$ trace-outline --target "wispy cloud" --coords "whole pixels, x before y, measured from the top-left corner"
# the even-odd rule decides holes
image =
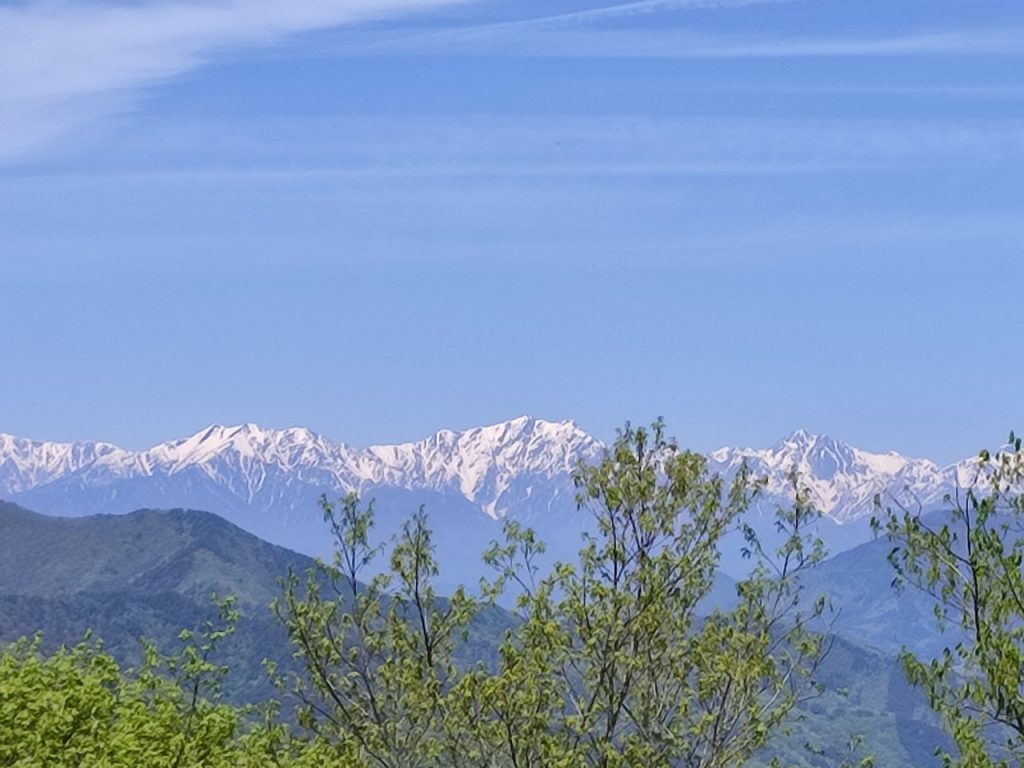
[[[721,39],[675,55],[714,58],[736,58],[876,56],[951,55],[1020,56],[1024,47],[1024,29],[978,29],[920,33],[869,38],[801,39],[730,41]]]
[[[354,46],[350,51],[366,53],[439,53],[443,52],[494,53],[508,53],[507,48],[491,49],[486,46],[494,41],[513,47],[515,53],[559,53],[558,47],[569,40],[564,33],[599,26],[607,22],[618,22],[674,11],[741,8],[755,5],[789,3],[795,0],[634,0],[628,2],[539,16],[529,16],[517,19],[416,32],[388,37],[376,36],[363,44]],[[555,43],[556,50],[551,51],[549,44]],[[539,49],[530,42],[541,42]]]
[[[636,0],[632,2],[618,3],[579,10],[547,15],[528,17],[512,21],[475,25],[467,29],[478,33],[488,31],[504,31],[518,29],[532,29],[580,26],[611,20],[625,19],[659,13],[686,10],[739,8],[758,4],[791,2],[795,0]]]
[[[17,157],[116,107],[125,105],[125,97],[144,87],[178,76],[200,65],[216,53],[239,46],[273,44],[289,34],[457,3],[464,0],[305,0],[296,3],[279,0],[220,0],[216,2],[173,2],[166,0],[136,4],[85,2],[33,2],[0,8],[0,160]]]
[[[820,36],[774,34],[770,29],[755,33],[717,34],[686,23],[686,11],[740,8],[763,5],[792,6],[797,0],[635,0],[567,12],[400,34],[376,32],[364,38],[352,37],[345,51],[358,54],[385,54],[389,53],[495,55],[666,58],[744,58],[951,55],[1020,56],[1024,48],[1024,27],[990,26],[909,29],[897,32],[882,26],[874,34]],[[658,26],[633,24],[649,15],[662,15],[665,23]]]
[[[335,52],[350,55],[413,54],[422,55],[502,55],[597,58],[726,59],[840,57],[971,56],[1021,56],[1024,51],[1024,28],[986,28],[912,32],[904,34],[857,37],[795,37],[712,34],[680,26],[657,29],[604,28],[586,25],[599,19],[588,14],[567,14],[528,20],[466,27],[354,42]]]
[[[0,9],[0,162],[18,160],[39,149],[53,147],[55,140],[96,123],[97,119],[132,107],[136,96],[148,88],[196,69],[223,51],[251,46],[272,46],[291,34],[457,4],[471,4],[473,0],[192,0],[144,0],[130,4],[114,0],[30,0]],[[1024,48],[1024,28],[976,28],[861,37],[784,37],[763,32],[727,35],[680,26],[689,10],[738,8],[758,4],[790,4],[785,0],[632,0],[561,13],[452,28],[399,32],[392,26],[349,31],[332,52],[341,56],[408,54],[670,58],[869,57],[932,55],[1020,56]],[[641,17],[663,13],[673,24],[653,24]]]

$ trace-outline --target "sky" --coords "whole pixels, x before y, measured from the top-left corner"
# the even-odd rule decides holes
[[[663,417],[682,444],[705,451],[724,445],[765,446],[801,427],[865,447],[953,461],[1024,429],[1024,252],[1024,6],[1017,0],[403,0],[73,0],[0,0],[0,431],[50,440],[107,440],[133,449],[189,434],[210,423],[305,426],[356,446],[404,440],[529,415],[571,419],[604,440],[621,424]]]

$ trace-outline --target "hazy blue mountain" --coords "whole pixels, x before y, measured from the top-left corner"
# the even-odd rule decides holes
[[[194,601],[206,601],[214,590],[235,594],[243,606],[266,606],[278,592],[277,579],[290,568],[307,569],[312,563],[310,558],[260,540],[213,514],[191,510],[156,511],[142,510],[126,515],[105,515],[80,518],[59,518],[40,515],[10,504],[0,503],[0,584],[4,593],[44,597],[59,597],[86,592],[124,591],[174,593]]]
[[[935,602],[933,598],[911,584],[896,585],[896,572],[887,559],[895,544],[883,536],[831,557],[808,575],[806,585],[809,594],[828,594],[838,612],[834,625],[835,631],[856,642],[892,654],[905,648],[920,656],[933,656],[946,647],[953,647],[962,637],[955,628],[947,627],[940,631],[934,612]],[[960,526],[950,522],[950,513],[944,509],[923,515],[924,522],[935,530],[947,523],[955,533]]]

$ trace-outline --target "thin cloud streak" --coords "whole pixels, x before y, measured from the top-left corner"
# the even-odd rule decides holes
[[[271,47],[290,34],[445,6],[470,3],[474,0],[305,0],[301,3],[283,3],[278,0],[221,0],[213,3],[154,1],[134,5],[35,1],[0,10],[0,120],[0,162],[10,164],[58,144],[66,136],[133,107],[141,91],[199,68],[225,50],[256,46]],[[859,39],[780,39],[715,36],[679,28],[638,29],[602,26],[605,21],[690,9],[731,8],[789,0],[637,0],[567,13],[392,37],[382,32],[352,31],[334,55],[363,56],[398,54],[426,55],[690,58],[874,57],[933,55],[1019,56],[1024,47],[1024,30],[1011,28],[962,30]]]
[[[716,36],[681,28],[660,30],[618,30],[586,28],[563,23],[560,16],[540,19],[477,26],[355,42],[333,50],[336,55],[453,55],[596,58],[681,59],[737,59],[950,56],[1019,57],[1024,50],[1024,29],[985,28],[860,38],[798,38],[780,39]]]
[[[499,32],[511,30],[555,28],[587,25],[603,21],[637,17],[658,13],[687,10],[740,8],[755,5],[795,2],[795,0],[637,0],[633,2],[621,3],[582,10],[501,22],[495,22],[467,27],[464,31],[485,32]]]
[[[734,9],[757,5],[790,3],[796,0],[634,0],[636,1],[550,15],[414,33],[391,39],[375,40],[357,47],[360,52],[404,52],[429,53],[432,45],[455,43],[471,43],[475,41],[490,41],[498,37],[534,32],[579,28],[607,21],[626,19],[673,11],[712,9]]]

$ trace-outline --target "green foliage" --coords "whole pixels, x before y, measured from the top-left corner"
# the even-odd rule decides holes
[[[50,654],[62,645],[73,646],[88,632],[104,640],[104,649],[123,667],[139,668],[144,660],[139,638],[143,636],[165,651],[178,648],[181,629],[217,620],[218,612],[208,599],[211,593],[235,596],[241,613],[233,634],[219,642],[216,658],[232,671],[221,681],[225,701],[237,704],[265,701],[278,695],[265,674],[261,661],[270,657],[286,670],[290,661],[289,639],[266,606],[279,592],[278,579],[291,567],[304,571],[314,560],[266,543],[210,513],[183,510],[139,512],[82,518],[58,518],[39,515],[0,501],[0,648],[26,635],[44,634],[39,653]]]
[[[12,766],[122,766],[129,768],[140,766],[226,766],[265,765],[276,744],[269,731],[247,725],[247,711],[220,703],[220,681],[226,670],[210,660],[219,643],[232,632],[236,616],[231,599],[220,603],[221,623],[209,623],[198,632],[186,631],[181,634],[182,649],[176,656],[162,657],[152,645],[145,645],[144,662],[136,671],[124,672],[100,644],[87,638],[73,648],[62,647],[49,656],[40,653],[41,639],[18,641],[0,654],[0,764]]]
[[[332,564],[318,562],[302,582],[294,571],[284,582],[283,596],[273,607],[286,627],[307,674],[285,681],[301,703],[298,722],[313,732],[343,763],[374,764],[391,767],[420,765],[431,759],[449,765],[461,764],[461,732],[466,729],[452,703],[461,679],[467,674],[456,666],[453,653],[458,640],[467,636],[467,625],[481,605],[460,588],[450,599],[440,601],[430,584],[437,571],[423,510],[406,523],[390,557],[390,572],[363,583],[359,577],[381,551],[370,544],[373,506],[363,509],[355,496],[349,496],[337,507],[323,500],[325,516],[336,536],[336,553]]]
[[[1024,574],[1024,538],[1021,527],[1024,522],[1024,456],[1020,439],[1011,434],[1008,448],[994,454],[983,450],[978,458],[973,481],[952,498],[949,517],[935,523],[903,507],[888,507],[875,524],[894,542],[889,558],[896,571],[898,584],[918,587],[933,598],[938,626],[952,630],[957,641],[933,659],[923,659],[905,651],[903,660],[909,680],[922,687],[952,738],[960,755],[943,754],[944,765],[978,767],[1019,765],[1024,759]]]
[[[649,430],[627,427],[599,464],[576,472],[580,503],[595,513],[598,533],[585,542],[577,564],[559,564],[543,575],[537,563],[543,547],[528,529],[509,522],[505,541],[485,555],[498,574],[477,599],[461,591],[441,602],[429,586],[437,571],[424,515],[418,514],[405,528],[391,555],[391,573],[361,585],[359,575],[379,553],[370,543],[373,510],[350,496],[337,507],[324,501],[325,515],[334,532],[338,551],[332,564],[320,563],[303,580],[292,573],[276,606],[306,672],[286,683],[303,703],[300,720],[344,761],[385,766],[669,766],[739,766],[765,744],[801,699],[817,692],[812,676],[824,650],[821,636],[808,628],[826,606],[803,598],[798,576],[824,556],[821,547],[806,533],[816,514],[799,488],[795,506],[779,511],[777,524],[785,542],[777,552],[765,553],[752,530],[746,530],[753,573],[737,585],[737,607],[702,618],[696,607],[713,587],[721,539],[736,526],[756,487],[744,470],[730,488],[709,474],[705,460],[665,439],[660,421]],[[511,582],[519,589],[517,624],[506,632],[496,665],[458,666],[452,655],[473,619]]]

